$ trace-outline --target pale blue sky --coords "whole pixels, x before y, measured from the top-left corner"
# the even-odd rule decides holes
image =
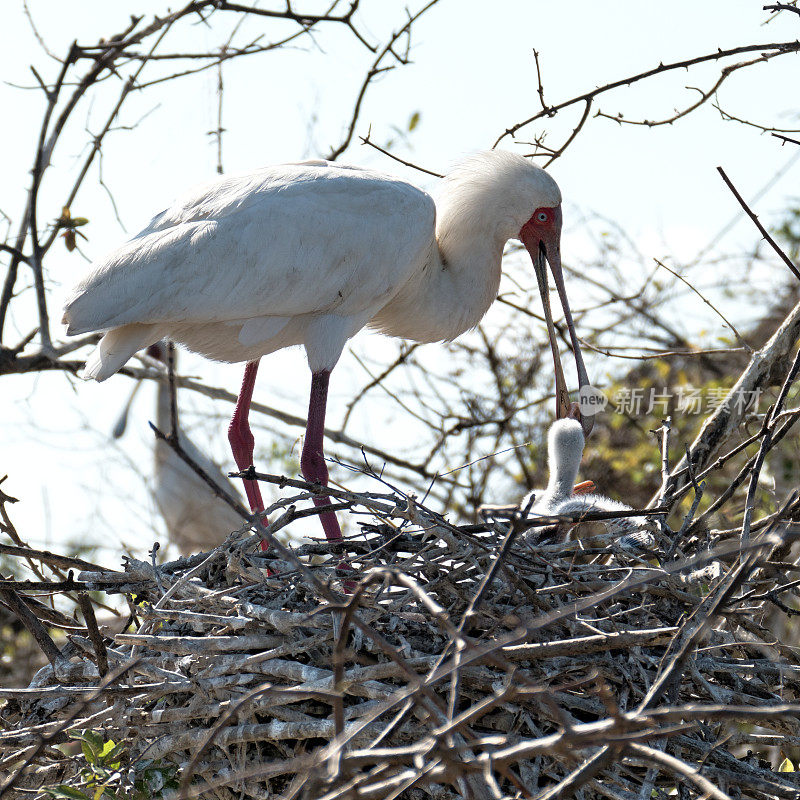
[[[548,102],[554,103],[654,65],[736,45],[797,39],[800,19],[788,14],[766,26],[761,2],[571,2],[444,0],[415,25],[413,63],[384,76],[369,92],[357,130],[383,142],[418,109],[422,120],[405,155],[440,172],[466,152],[490,146],[503,129],[538,110],[533,49],[539,50]],[[562,187],[566,206],[565,258],[589,254],[589,245],[574,221],[595,212],[619,222],[648,256],[692,258],[738,210],[714,168],[721,163],[746,197],[752,196],[793,154],[766,134],[727,121],[710,105],[678,124],[653,130],[593,119],[552,171]],[[48,526],[52,538],[79,537],[93,528],[86,516],[97,504],[98,490],[118,497],[99,503],[111,524],[107,541],[146,542],[147,530],[142,489],[125,470],[119,453],[97,467],[97,454],[129,384],[121,378],[71,391],[63,375],[3,379],[2,473],[11,474],[5,490],[25,500],[20,506],[30,542],[43,544]],[[307,41],[294,49],[240,60],[225,66],[224,164],[232,172],[272,162],[324,155],[339,140],[361,78],[372,57],[356,47],[346,30],[322,30],[313,49]],[[133,233],[178,192],[213,175],[217,155],[207,132],[216,125],[216,72],[209,71],[186,81],[171,82],[130,100],[121,121],[127,125],[144,118],[134,131],[117,131],[105,144],[103,169],[128,232]],[[0,35],[0,103],[6,112],[0,163],[0,209],[15,221],[21,213],[43,100],[41,93],[13,87],[33,85],[30,63],[47,79],[58,66],[42,53],[18,2],[5,8]],[[797,128],[798,56],[789,55],[738,73],[720,91],[721,100],[729,112],[767,124]],[[53,51],[62,54],[74,37],[85,44],[123,28],[130,10],[148,14],[165,10],[161,3],[57,2],[33,0],[28,5],[44,39]],[[632,117],[662,117],[697,97],[688,86],[707,87],[719,70],[714,65],[661,77],[605,97],[595,108]],[[106,116],[108,97],[82,106],[55,154],[43,196],[54,219],[85,139],[84,124],[91,130]],[[307,378],[301,352],[272,355],[262,368],[257,393],[263,401],[303,415]],[[73,207],[73,214],[88,217],[86,254],[94,259],[125,238],[104,192],[90,179]],[[86,268],[85,260],[58,246],[48,259],[53,288],[53,316],[58,318],[59,299]],[[404,3],[363,0],[362,26],[377,42],[402,19]],[[798,167],[793,167],[759,203],[758,212],[770,222],[797,193]],[[405,175],[432,190],[436,181],[403,169],[373,151],[355,145],[345,159]],[[214,384],[237,389],[241,369],[188,359],[192,370]],[[200,48],[221,38],[200,25],[173,35],[172,48]],[[719,246],[735,253],[757,240],[748,222],[739,222]],[[580,114],[578,107],[547,123],[548,141],[560,143]],[[349,380],[334,381],[330,417],[333,425],[340,416]],[[126,444],[130,458],[149,466],[145,433]],[[382,428],[366,419],[358,429],[388,448]],[[270,373],[296,375],[296,388],[270,384]],[[208,446],[219,458],[227,458],[223,431]],[[270,29],[261,21],[253,21],[242,35]],[[149,413],[144,391],[137,404],[142,419]],[[357,347],[380,348],[376,337],[367,337]],[[14,318],[20,334],[27,332],[28,319]],[[524,141],[543,129],[521,131]],[[33,413],[38,420],[35,429],[25,424]],[[341,370],[355,368],[346,355]],[[42,499],[48,497],[50,523]]]

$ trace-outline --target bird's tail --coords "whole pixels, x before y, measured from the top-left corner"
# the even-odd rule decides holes
[[[80,376],[86,380],[93,379],[99,382],[103,381],[115,373],[138,351],[156,342],[161,338],[157,327],[153,325],[133,323],[109,331],[105,334],[89,357]]]

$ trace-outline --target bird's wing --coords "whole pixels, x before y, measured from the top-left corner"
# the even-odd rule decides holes
[[[435,208],[431,197],[411,185],[375,172],[315,163],[302,165],[285,165],[219,181],[180,200],[153,219],[143,231],[100,263],[76,288],[64,311],[69,333],[104,330],[135,322],[143,323],[240,320],[260,316],[290,316],[314,313],[357,314],[382,307],[429,257],[434,235]]]

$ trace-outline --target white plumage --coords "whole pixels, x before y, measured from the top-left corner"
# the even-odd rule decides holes
[[[144,345],[167,336],[206,356],[225,361],[249,361],[287,345],[306,343],[315,368],[332,368],[345,341],[373,317],[426,256],[424,236],[433,225],[434,207],[427,196],[407,184],[360,170],[314,164],[267,168],[247,175],[223,179],[189,194],[153,219],[142,232],[109,256],[78,285],[64,312],[70,335],[93,330],[112,330],[113,356],[104,345],[87,365],[86,375],[103,381]],[[394,213],[403,225],[365,225],[366,220],[391,219]]]
[[[553,422],[548,433],[548,458],[549,480],[545,491],[535,490],[527,495],[520,504],[523,509],[533,500],[529,513],[535,516],[552,516],[590,513],[595,512],[632,511],[631,506],[596,493],[576,494],[573,489],[582,458],[585,442],[584,432],[579,422],[571,417]],[[652,530],[653,526],[644,515],[608,519],[602,521],[609,533],[621,538],[619,543],[623,546],[635,549],[648,546],[652,541],[652,536],[636,536],[637,532]],[[568,529],[575,523],[564,523]]]
[[[134,352],[166,335],[207,356],[224,361],[249,361],[291,344],[306,344],[312,369],[332,368],[346,340],[367,323],[385,333],[421,341],[450,340],[479,322],[497,293],[503,244],[516,235],[538,206],[557,207],[561,199],[557,185],[544,171],[511,154],[495,151],[466,162],[445,180],[435,237],[436,206],[426,193],[398,179],[371,171],[325,162],[283,165],[220,180],[191,192],[155,217],[143,231],[102,261],[76,287],[64,310],[69,335],[99,330],[114,331],[87,365],[87,377],[103,380],[119,368]]]
[[[169,537],[183,555],[208,550],[221,544],[230,533],[242,527],[244,520],[228,505],[214,494],[201,478],[175,452],[166,442],[157,439],[154,449],[154,497],[158,510],[163,516]],[[238,499],[238,493],[216,464],[187,436],[180,432],[179,440],[184,451],[212,480],[224,492]],[[162,419],[159,412],[159,430],[169,431],[168,410],[166,420]]]
[[[548,432],[548,483],[545,490],[534,490],[523,499],[521,508],[527,508],[529,503],[533,502],[530,508],[530,514],[546,516],[559,514],[559,508],[574,497],[573,490],[582,458],[585,442],[583,431],[580,423],[570,417],[553,422]]]
[[[154,438],[154,449],[152,491],[155,504],[165,523],[169,540],[184,556],[218,546],[231,532],[240,528],[244,521],[226,502],[214,494],[212,490],[165,440]],[[217,465],[186,433],[179,429],[179,442],[184,451],[203,471],[223,493],[241,501],[238,491]],[[167,382],[163,380],[157,383],[155,424],[160,431],[167,434],[171,428],[170,394]],[[149,347],[148,355],[163,362],[167,361],[163,342]],[[129,405],[114,428],[114,435],[117,439],[124,433]]]
[[[453,339],[479,322],[498,293],[504,244],[509,238],[521,238],[536,268],[549,319],[544,256],[550,261],[572,340],[580,385],[588,383],[564,289],[560,263],[561,195],[556,182],[544,171],[516,155],[493,150],[470,158],[444,180],[437,206],[428,194],[398,179],[369,170],[318,161],[270,167],[239,176],[221,178],[186,195],[160,214],[140,233],[98,264],[78,285],[65,306],[64,319],[69,335],[102,330],[105,335],[87,363],[84,376],[102,381],[119,369],[136,351],[166,337],[213,359],[249,362],[230,433],[236,463],[243,469],[252,462],[252,437],[246,420],[259,357],[289,345],[304,344],[313,376],[307,433],[301,465],[308,480],[328,482],[322,452],[322,435],[329,374],[348,339],[366,325],[388,334],[425,342]],[[566,385],[556,363],[556,393],[562,414],[566,412]],[[263,510],[255,482],[245,482],[252,509]],[[340,536],[334,516],[320,516],[329,539]]]
[[[156,437],[154,447],[154,500],[164,519],[170,539],[184,555],[216,547],[233,531],[242,527],[244,520],[223,500],[215,495],[211,489],[166,441]],[[182,449],[203,471],[223,493],[240,501],[239,493],[217,464],[182,431],[179,426],[178,438]],[[171,426],[170,393],[167,382],[159,381],[157,390],[156,425],[161,432],[169,433]]]

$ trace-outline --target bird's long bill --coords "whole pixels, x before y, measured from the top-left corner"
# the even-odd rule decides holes
[[[554,327],[549,297],[549,286],[544,248],[540,246],[534,260],[534,266],[543,307],[554,365],[556,392],[556,419],[568,417],[570,407],[569,393],[566,384]]]
[[[579,388],[590,384],[575,329],[563,279],[560,254],[560,215],[553,231],[541,237],[525,236],[523,242],[534,263],[545,313],[549,314],[549,302],[547,298],[547,280],[543,262],[545,256],[550,265],[563,310],[575,359],[579,383]],[[551,328],[552,323],[548,323],[548,332],[556,363],[556,372],[557,390],[560,394],[561,388],[558,384],[559,379],[563,384],[568,410],[569,402],[557,352],[554,334]],[[582,415],[581,422],[586,436],[592,430],[594,419],[592,415]],[[559,413],[561,409],[561,401],[558,402]],[[544,273],[544,278],[540,277],[540,273]]]

